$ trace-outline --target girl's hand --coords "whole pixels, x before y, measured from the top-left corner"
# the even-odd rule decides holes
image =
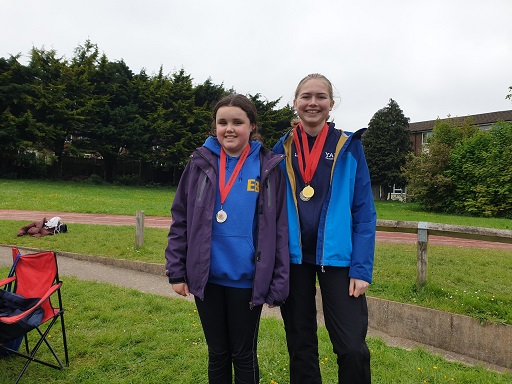
[[[352,278],[350,278],[349,289],[349,296],[352,296],[356,298],[365,293],[369,286],[369,283],[363,280]]]
[[[179,283],[175,284],[172,284],[172,289],[178,294],[185,297],[189,295],[190,293],[189,294],[188,284],[186,283]]]

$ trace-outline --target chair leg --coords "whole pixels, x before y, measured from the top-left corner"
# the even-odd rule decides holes
[[[65,357],[65,363],[66,367],[69,367],[69,358],[68,353],[67,340],[65,328],[64,319],[64,311],[63,309],[61,315],[60,313],[61,321],[61,330],[62,334],[64,351]]]
[[[32,351],[29,350],[28,341],[27,335],[25,335],[27,352],[28,356],[16,353],[18,355],[27,359],[25,364],[19,374],[15,382],[17,384],[20,380],[23,375],[26,371],[28,367],[31,362],[36,362],[49,367],[62,370],[64,366],[61,360],[58,356],[54,349],[48,341],[47,337],[50,331],[57,320],[57,316],[51,320],[51,322],[43,333],[38,326],[35,328],[40,336],[39,340],[32,349]],[[36,354],[43,343],[45,343],[59,365],[52,364],[35,358]],[[68,362],[67,349],[67,342],[64,346],[67,366],[69,366]],[[58,316],[62,317],[62,314]]]
[[[57,317],[54,317],[46,329],[44,333],[37,326],[36,329],[40,335],[40,338],[38,342],[34,347],[30,356],[32,361],[36,361],[53,368],[61,369],[65,368],[61,360],[58,356],[51,344],[47,341],[47,336],[53,327],[57,320]],[[42,344],[44,342],[56,360],[58,362],[59,366],[49,363],[42,362],[33,358]],[[59,315],[60,316],[63,314]]]

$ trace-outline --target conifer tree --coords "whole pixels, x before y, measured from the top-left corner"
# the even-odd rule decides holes
[[[381,196],[387,199],[388,195],[392,190],[393,185],[404,186],[405,182],[401,169],[405,164],[407,155],[412,151],[412,145],[408,128],[410,119],[406,117],[396,101],[390,99],[389,104],[375,113],[368,125],[368,129],[363,136],[362,140],[373,185],[379,185],[383,188]]]

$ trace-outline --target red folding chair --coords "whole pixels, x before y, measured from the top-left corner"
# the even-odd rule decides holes
[[[64,309],[62,305],[61,289],[62,283],[59,279],[56,253],[51,251],[33,254],[21,255],[17,249],[13,247],[13,276],[0,281],[0,288],[4,286],[5,290],[13,284],[13,292],[16,296],[14,302],[24,302],[25,306],[18,309],[9,314],[0,317],[0,351],[28,359],[14,383],[18,383],[32,361],[57,369],[62,369],[69,364],[68,352],[64,320]],[[65,366],[48,339],[48,335],[60,318],[61,332]],[[35,357],[39,349],[45,343],[57,363],[40,360]],[[12,342],[21,337],[24,339],[24,352],[11,348]],[[29,343],[29,334],[38,337],[35,343]],[[4,291],[3,295],[5,299],[14,296]]]

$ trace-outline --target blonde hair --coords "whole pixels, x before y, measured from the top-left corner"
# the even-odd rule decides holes
[[[298,85],[295,92],[294,98],[297,99],[298,96],[301,88],[307,81],[314,79],[320,80],[324,82],[327,86],[328,90],[328,94],[331,100],[334,101],[334,95],[332,83],[323,75],[318,73],[314,73],[308,75],[301,80]]]
[[[332,83],[330,81],[327,77],[321,74],[317,73],[313,73],[306,76],[298,83],[294,96],[294,102],[298,97],[301,89],[304,84],[310,80],[316,79],[322,81],[326,84],[329,98],[334,102],[334,95]],[[296,117],[291,120],[291,126],[293,127],[297,126],[300,122],[300,118]]]

